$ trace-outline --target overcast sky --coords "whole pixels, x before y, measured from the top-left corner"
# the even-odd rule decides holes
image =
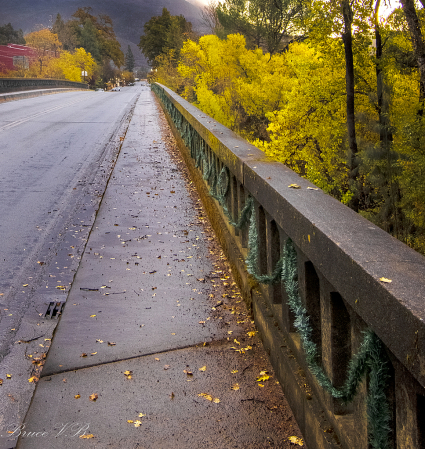
[[[210,0],[185,0],[189,2],[189,3],[196,4],[202,7],[203,6],[208,4]]]
[[[400,4],[398,0],[381,0],[381,5],[380,10],[381,16],[387,17],[386,16],[395,8],[400,7]],[[209,0],[185,0],[190,3],[197,4],[202,7],[202,6],[206,5],[211,1]]]

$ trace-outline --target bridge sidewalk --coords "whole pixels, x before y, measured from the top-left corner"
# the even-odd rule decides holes
[[[32,448],[173,448],[281,448],[298,447],[287,439],[292,436],[301,436],[249,316],[206,219],[204,212],[180,159],[170,131],[152,93],[146,90],[140,96],[116,165],[105,194],[63,313],[56,331],[25,422],[8,437],[6,447]]]

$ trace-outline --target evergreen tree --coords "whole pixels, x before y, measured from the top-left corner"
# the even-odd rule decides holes
[[[174,58],[177,62],[184,41],[195,37],[192,28],[191,22],[186,21],[185,16],[171,16],[170,12],[164,7],[161,16],[153,16],[144,26],[144,35],[141,36],[138,46],[154,68],[157,64],[154,60],[159,56],[167,55],[173,49]]]
[[[11,23],[6,24],[8,25],[0,26],[0,45],[6,45],[11,43],[24,45],[26,42],[23,36],[22,30],[16,30],[12,27]]]
[[[292,35],[300,33],[297,24],[303,15],[307,3],[300,0],[225,0],[214,5],[215,11],[211,11],[211,6],[206,7],[205,15],[209,16],[209,20],[214,24],[214,30],[221,39],[230,34],[238,33],[244,35],[246,39],[248,47],[253,48],[257,47],[265,49],[271,54],[277,52],[282,46],[282,41],[290,39]]]
[[[130,45],[128,45],[128,49],[126,54],[125,57],[125,69],[130,72],[132,72],[135,66],[135,61],[134,56],[130,47]]]
[[[99,46],[98,33],[91,20],[87,18],[84,23],[83,27],[81,29],[80,33],[79,42],[80,46],[84,48],[88,52],[89,52],[98,63],[101,63],[102,59],[100,50]]]
[[[52,32],[58,35],[58,40],[62,43],[63,49],[69,51],[73,51],[78,45],[78,41],[75,29],[71,24],[71,22],[64,22],[60,14],[57,14],[56,19],[53,25]]]
[[[73,19],[66,23],[72,28],[77,37],[78,45],[83,47],[88,51],[93,54],[97,61],[101,63],[111,61],[118,67],[124,66],[124,55],[116,38],[111,18],[106,15],[100,15],[97,17],[91,14],[92,8],[91,7],[79,8],[73,15]]]

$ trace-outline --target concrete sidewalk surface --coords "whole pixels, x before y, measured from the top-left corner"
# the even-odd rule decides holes
[[[7,429],[1,429],[1,446],[33,449],[68,448],[186,448],[288,448],[302,446],[301,435],[268,360],[223,254],[217,245],[197,194],[192,185],[159,105],[150,91],[143,91],[140,96],[113,173],[105,193],[80,265],[50,347],[29,411],[23,423],[11,423]]]

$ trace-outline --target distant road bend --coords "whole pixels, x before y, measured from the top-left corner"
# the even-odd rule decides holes
[[[17,340],[36,338],[45,331],[34,321],[34,317],[43,316],[46,311],[46,305],[53,301],[64,301],[92,225],[96,211],[105,189],[134,107],[141,91],[149,87],[140,84],[134,87],[125,87],[119,92],[70,92],[27,99],[0,104],[0,214],[0,363],[16,366],[9,360],[13,355]]]

